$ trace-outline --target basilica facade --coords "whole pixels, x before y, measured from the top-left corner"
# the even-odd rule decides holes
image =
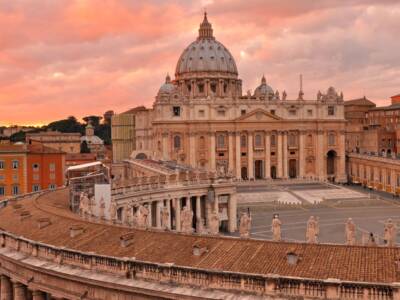
[[[131,126],[121,126],[120,116],[116,115],[113,121],[118,127],[113,127],[113,135],[124,136],[124,132],[118,132],[120,127],[135,133],[133,152],[123,154],[118,147],[119,139],[114,148],[119,158],[150,158],[171,161],[197,168],[216,172],[220,175],[230,175],[242,180],[288,178],[308,178],[341,182],[346,182],[345,159],[345,127],[343,95],[330,86],[325,93],[318,92],[314,100],[306,99],[301,89],[295,99],[289,99],[286,92],[275,91],[263,76],[260,84],[253,92],[242,93],[242,81],[239,76],[235,60],[227,48],[214,37],[212,26],[205,15],[199,29],[199,36],[182,53],[176,65],[175,78],[166,77],[165,83],[161,86],[151,109],[132,110],[134,122],[130,121]]]

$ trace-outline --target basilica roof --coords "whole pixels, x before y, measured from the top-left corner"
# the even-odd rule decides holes
[[[211,24],[207,19],[207,14],[205,14],[203,22],[200,24],[199,35],[196,41],[192,42],[182,53],[178,61],[175,74],[178,79],[184,75],[189,75],[201,72],[213,72],[226,73],[237,76],[238,73],[235,61],[228,49],[213,36],[213,30]]]

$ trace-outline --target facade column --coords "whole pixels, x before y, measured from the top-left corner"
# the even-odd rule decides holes
[[[277,172],[277,178],[282,178],[283,174],[282,157],[282,133],[280,130],[277,134]]]
[[[216,195],[214,197],[214,208],[213,206],[214,212],[219,213],[219,197],[220,196]]]
[[[32,300],[46,300],[45,293],[41,291],[35,290],[33,291],[32,292]]]
[[[215,138],[215,134],[216,133],[212,132],[210,134],[210,169],[211,171],[215,171],[216,167],[216,158],[215,153],[216,149]]]
[[[201,217],[201,207],[200,196],[196,196],[196,223],[197,225],[196,232],[200,233],[199,232],[200,224],[202,222]]]
[[[337,177],[336,181],[340,183],[348,182],[347,181],[345,161],[345,133],[344,131],[340,131],[338,135],[338,143],[339,147],[338,160],[338,168]],[[360,177],[362,177],[361,174]]]
[[[235,150],[236,162],[235,166],[236,174],[236,178],[239,179],[241,178],[241,155],[240,132],[236,132],[235,141]]]
[[[229,197],[228,210],[228,231],[232,233],[233,232],[235,232],[237,228],[236,229],[237,219],[236,221],[237,215],[237,198],[236,193],[232,193]]]
[[[228,160],[228,171],[232,172],[233,174],[234,166],[234,157],[233,140],[233,132],[229,132],[228,135]]]
[[[1,287],[0,300],[12,300],[12,284],[10,280],[7,276],[3,275],[1,275]]]
[[[264,149],[265,149],[265,165],[264,178],[269,180],[271,171],[270,172],[271,167],[270,158],[270,151],[271,153],[270,146],[270,135],[268,131],[267,133],[266,131],[264,141],[265,139],[265,145]]]
[[[299,177],[302,178],[305,176],[305,148],[305,144],[304,140],[305,136],[305,132],[304,131],[300,131],[299,134]]]
[[[284,132],[283,137],[283,150],[282,148],[283,154],[283,178],[288,178],[288,132]]]
[[[176,231],[181,231],[181,207],[180,198],[175,198],[175,213],[176,211],[175,217]]]
[[[168,142],[168,138],[169,134],[167,132],[163,132],[165,133],[162,133],[162,146],[163,156],[163,160],[169,160],[169,155]]]
[[[189,162],[191,166],[195,168],[197,166],[196,161],[196,153],[195,138],[195,134],[193,133],[189,133]]]
[[[326,173],[325,169],[326,165],[326,160],[324,148],[324,133],[321,129],[317,131],[316,160],[316,173],[318,177],[319,180],[325,180],[326,178]]]
[[[27,300],[27,291],[26,286],[18,282],[13,282],[14,298],[14,300]]]
[[[157,201],[156,204],[156,226],[157,228],[161,228],[161,208],[162,210],[163,202],[161,201]]]
[[[254,178],[254,168],[253,149],[253,132],[249,132],[248,135],[248,174],[248,178],[249,180],[253,180]]]

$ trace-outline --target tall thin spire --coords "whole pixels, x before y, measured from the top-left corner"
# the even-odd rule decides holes
[[[207,18],[207,13],[205,10],[204,14],[204,18],[203,21],[200,25],[199,32],[199,37],[197,38],[201,39],[214,38],[213,35],[213,31],[211,23],[210,24]]]

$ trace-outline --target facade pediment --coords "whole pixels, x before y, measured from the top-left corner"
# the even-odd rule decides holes
[[[254,121],[259,122],[270,122],[279,121],[283,119],[265,110],[261,109],[257,109],[255,110],[247,113],[235,119],[236,122],[250,122]]]

